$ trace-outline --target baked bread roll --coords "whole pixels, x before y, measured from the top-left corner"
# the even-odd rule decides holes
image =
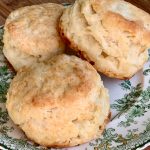
[[[43,63],[35,64],[29,68],[24,68],[20,69],[15,77],[11,83],[7,96],[7,100],[6,105],[9,115],[14,122],[16,124],[24,131],[28,138],[32,140],[41,145],[49,147],[64,147],[73,146],[87,142],[91,140],[99,137],[104,130],[105,126],[109,119],[109,113],[110,107],[108,93],[104,87],[99,75],[93,67],[88,62],[84,61],[79,58],[75,56],[71,56],[63,54],[65,55],[60,55],[53,58],[47,63]]]
[[[5,29],[4,36],[4,47],[3,51],[5,56],[15,69],[16,71],[22,67],[25,66],[29,66],[34,63],[37,62],[46,61],[56,54],[60,54],[64,52],[65,46],[60,37],[58,31],[58,21],[60,17],[62,14],[64,7],[61,5],[53,3],[45,3],[45,4],[29,6],[17,9],[10,14],[6,21],[4,29]]]
[[[75,4],[67,8],[64,12],[60,20],[60,31],[62,36],[70,46],[72,48],[77,51],[80,55],[93,64],[96,69],[100,72],[110,77],[115,78],[124,79],[132,77],[137,71],[141,69],[148,58],[148,48],[150,48],[150,15],[142,10],[136,7],[129,3],[122,0],[76,0]]]

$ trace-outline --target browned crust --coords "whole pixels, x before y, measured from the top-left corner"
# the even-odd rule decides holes
[[[9,69],[16,74],[16,71],[9,61],[8,62],[7,57],[5,61],[5,62]]]
[[[82,59],[88,61],[90,63],[92,64],[90,65],[94,65],[94,62],[90,60],[86,54],[82,51],[81,50],[76,44],[67,37],[65,36],[63,28],[61,26],[61,22],[60,20],[59,27],[59,31],[60,35],[65,43],[72,49],[77,52],[77,56],[78,56]]]

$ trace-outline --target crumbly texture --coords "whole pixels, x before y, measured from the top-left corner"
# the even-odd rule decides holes
[[[53,3],[45,3],[45,4],[29,6],[17,9],[10,14],[6,21],[4,29],[5,30],[4,35],[4,48],[3,50],[4,54],[9,61],[15,69],[15,70],[19,70],[21,67],[25,66],[29,66],[34,63],[37,62],[46,61],[55,55],[60,54],[64,52],[65,46],[62,40],[59,35],[58,28],[58,21],[64,9],[65,8],[61,5]]]
[[[75,56],[69,56],[64,54],[52,58],[49,62],[36,64],[29,68],[22,68],[17,74],[11,83],[10,87],[7,94],[7,100],[6,105],[9,115],[16,125],[17,124],[24,131],[28,138],[32,140],[41,145],[49,147],[64,147],[73,146],[87,142],[91,140],[99,137],[103,131],[109,119],[109,113],[110,107],[108,93],[104,87],[99,75],[93,67],[88,62],[84,61],[79,58]]]
[[[92,63],[97,70],[110,77],[122,79],[129,78],[133,76],[137,71],[141,69],[148,58],[148,48],[150,48],[150,15],[138,8],[129,3],[122,0],[76,0],[75,4],[71,6],[66,9],[61,17],[59,26],[62,37],[66,40],[70,47],[77,51],[85,58]]]

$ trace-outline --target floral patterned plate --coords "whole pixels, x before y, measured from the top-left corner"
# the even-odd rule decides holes
[[[94,150],[92,149],[99,150],[127,150],[134,149],[150,141],[150,61],[144,66],[143,70],[139,71],[132,79],[123,81],[109,78],[102,76],[105,87],[109,88],[111,107],[112,116],[111,120],[103,134],[103,136],[89,143],[75,147],[69,148],[63,150]],[[41,150],[46,149],[34,144],[30,141],[27,140],[25,136],[19,128],[13,124],[9,117],[5,107],[7,89],[8,89],[11,80],[15,74],[8,66],[6,60],[3,55],[2,50],[3,46],[2,39],[3,33],[3,29],[1,26],[0,31],[0,144],[4,149],[19,150]]]

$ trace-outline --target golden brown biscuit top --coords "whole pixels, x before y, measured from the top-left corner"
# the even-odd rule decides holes
[[[147,61],[148,57],[148,48],[150,48],[150,15],[142,10],[122,0],[76,0],[75,4],[67,8],[64,12],[60,20],[60,30],[63,37],[69,41],[71,47],[84,55],[86,59],[92,62],[97,70],[111,77],[114,77],[122,79],[132,77],[138,70],[142,68],[143,64]]]
[[[87,33],[87,34],[92,35],[94,39],[100,43],[102,47],[102,49],[107,55],[115,57],[125,57],[129,56],[130,51],[135,51],[132,53],[137,53],[139,54],[149,47],[150,47],[150,18],[149,14],[124,1],[120,0],[107,0],[109,1],[103,0],[88,0],[90,1],[79,0],[79,4],[81,8],[80,11],[81,14],[87,24],[87,28],[85,29]],[[74,12],[77,11],[77,10],[78,9],[74,8]],[[73,7],[79,7],[77,5]]]
[[[36,5],[24,7],[17,10],[11,13],[6,21],[5,27],[5,31],[4,42],[6,47],[4,48],[8,49],[8,46],[10,46],[28,54],[39,57],[42,57],[39,55],[49,55],[49,53],[55,51],[55,49],[60,49],[65,46],[64,45],[60,38],[57,30],[57,26],[58,20],[61,15],[64,8],[62,5],[51,3],[45,3],[47,4]],[[9,45],[7,44],[7,40],[9,40]]]
[[[22,105],[32,105],[32,107],[47,107],[51,108],[52,107],[66,105],[71,106],[72,103],[84,103],[84,100],[87,97],[91,97],[96,92],[100,93],[102,87],[103,90],[103,84],[101,81],[100,77],[94,68],[87,62],[80,59],[75,56],[60,55],[54,58],[46,64],[46,63],[35,64],[30,68],[24,68],[18,72],[17,76],[13,80],[9,90],[8,99],[12,99],[14,97],[18,107],[22,107]],[[18,90],[21,91],[22,92],[18,92]]]

